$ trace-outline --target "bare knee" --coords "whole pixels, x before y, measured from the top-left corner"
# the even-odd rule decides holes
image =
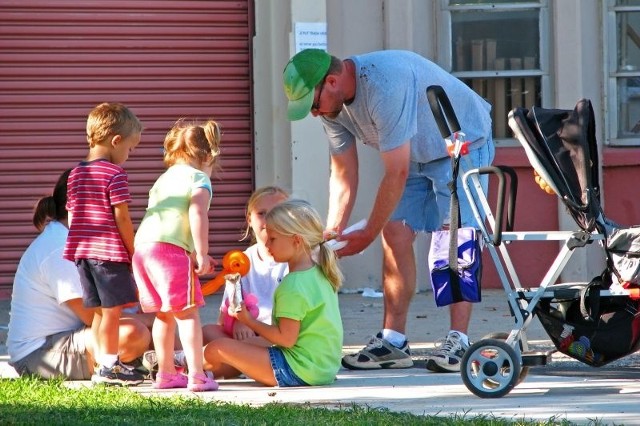
[[[159,321],[167,323],[168,322],[172,322],[174,321],[174,317],[173,313],[163,312],[157,312],[156,315],[156,319]]]
[[[228,338],[219,338],[210,342],[205,345],[203,351],[203,355],[205,363],[205,369],[212,370],[218,369],[221,365],[225,363],[224,355],[232,339]]]
[[[207,324],[202,327],[203,336],[203,340],[204,344],[206,344],[220,338],[228,337],[224,332],[222,327],[218,324]]]
[[[401,248],[409,246],[414,242],[416,234],[410,226],[403,221],[393,221],[386,224],[382,231],[382,236],[383,244],[393,249],[397,248]]]
[[[386,282],[389,279],[402,281],[411,280],[411,276],[415,274],[415,271],[410,271],[415,269],[415,263],[413,245],[415,238],[415,234],[411,227],[400,221],[395,221],[387,224],[383,230],[382,240],[383,244],[383,274]],[[412,274],[409,276],[405,275]]]
[[[197,319],[199,319],[199,311],[197,307],[193,307],[182,311],[172,313],[176,320],[181,321]]]
[[[128,362],[142,355],[149,348],[151,341],[151,333],[144,323],[134,319],[128,318],[123,318],[120,323],[119,330],[119,354],[123,362]]]

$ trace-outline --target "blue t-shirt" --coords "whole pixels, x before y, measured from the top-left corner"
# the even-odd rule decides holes
[[[426,93],[427,86],[436,85],[442,86],[452,105],[466,139],[472,142],[470,149],[479,148],[491,138],[491,105],[461,81],[434,63],[415,53],[409,51],[385,50],[349,57],[355,65],[356,94],[352,103],[344,106],[340,114],[334,119],[322,117],[324,128],[330,142],[331,154],[340,153],[353,144],[356,138],[368,145],[382,152],[390,151],[400,146],[407,140],[411,140],[411,161],[423,163],[447,157],[446,145],[440,133],[429,105]]]

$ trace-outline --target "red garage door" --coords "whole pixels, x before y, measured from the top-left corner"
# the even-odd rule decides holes
[[[124,103],[134,111],[145,127],[141,143],[124,166],[128,172],[133,197],[132,218],[136,227],[144,212],[148,191],[156,177],[163,171],[162,146],[164,135],[176,119],[183,117],[198,119],[213,118],[221,124],[223,132],[222,171],[213,180],[214,196],[210,213],[211,229],[210,238],[212,255],[219,260],[228,249],[240,247],[239,238],[244,222],[244,205],[253,188],[251,61],[251,40],[253,32],[253,1],[105,0],[101,1],[51,0],[2,0],[0,4],[0,236],[0,288],[10,288],[20,255],[36,234],[31,222],[32,208],[39,197],[47,195],[61,172],[84,158],[88,148],[84,131],[87,113],[97,104],[106,101]]]

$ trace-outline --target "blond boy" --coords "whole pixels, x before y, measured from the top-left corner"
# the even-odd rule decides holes
[[[145,376],[121,364],[118,355],[118,325],[123,308],[138,303],[136,288],[130,271],[134,234],[128,207],[131,197],[129,192],[127,174],[121,166],[128,158],[130,153],[140,142],[142,126],[137,117],[124,105],[117,103],[104,103],[95,107],[88,116],[86,129],[89,146],[89,155],[73,169],[68,180],[68,191],[69,231],[63,257],[76,263],[83,289],[83,303],[86,308],[97,308],[91,327],[96,336],[96,361],[99,365],[92,377],[92,382],[114,385],[136,385],[143,382]]]

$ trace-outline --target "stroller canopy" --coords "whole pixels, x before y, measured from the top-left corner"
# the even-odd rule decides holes
[[[530,109],[518,108],[511,111],[509,115],[509,124],[526,151],[529,160],[536,171],[562,199],[572,217],[583,230],[591,232],[596,228],[597,220],[602,217],[600,200],[598,171],[599,167],[594,115],[590,100],[581,99],[573,110],[549,109],[534,107]]]

